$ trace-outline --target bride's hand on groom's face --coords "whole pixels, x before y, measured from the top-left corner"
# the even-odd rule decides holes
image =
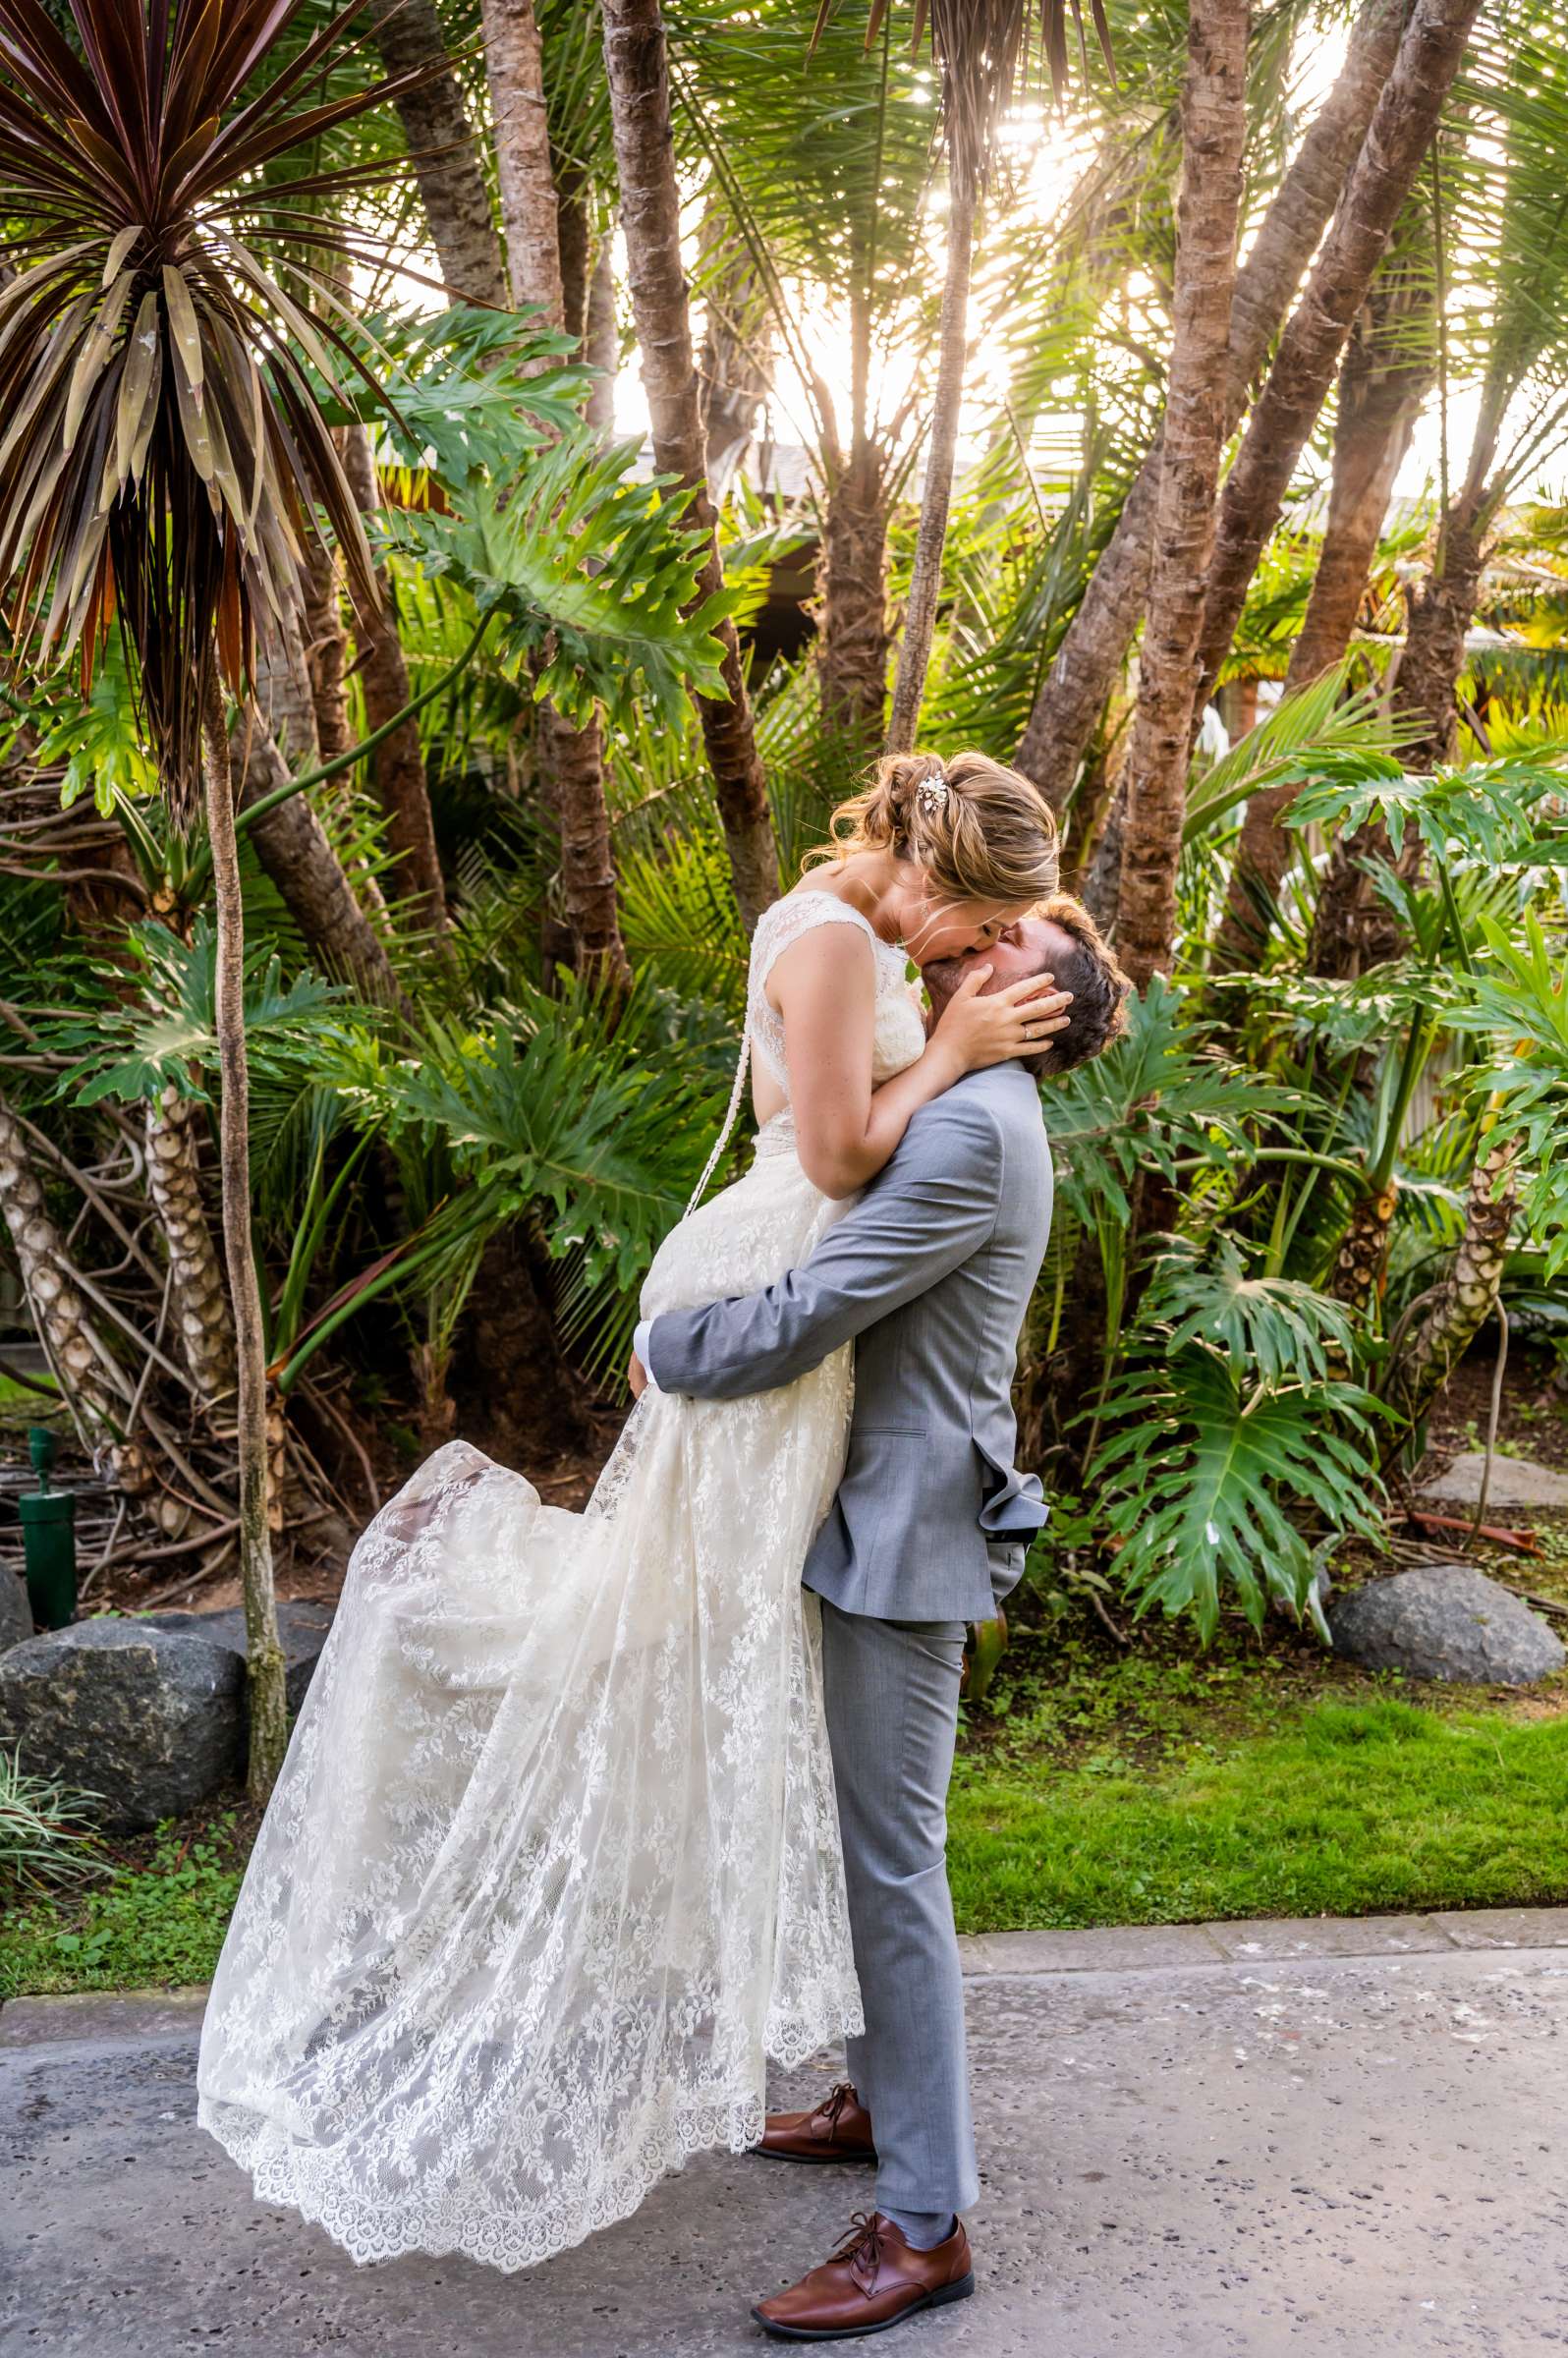
[[[1073,993],[1057,989],[1050,973],[1027,977],[989,993],[984,987],[994,970],[982,964],[968,975],[943,1011],[932,1033],[932,1043],[953,1057],[959,1074],[1018,1057],[1039,1053],[1052,1036],[1067,1028]]]

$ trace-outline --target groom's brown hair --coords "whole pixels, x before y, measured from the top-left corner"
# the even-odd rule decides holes
[[[1071,894],[1055,894],[1041,903],[1032,914],[1070,936],[1071,950],[1048,961],[1057,988],[1074,993],[1067,1030],[1056,1035],[1040,1055],[1025,1060],[1027,1069],[1038,1077],[1052,1078],[1102,1053],[1125,1031],[1127,1021],[1126,1002],[1134,987],[1089,910]]]

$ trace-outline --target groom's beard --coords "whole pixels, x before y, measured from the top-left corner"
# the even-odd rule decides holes
[[[934,1014],[938,1015],[961,984],[968,971],[968,963],[962,956],[930,961],[921,968],[921,977],[929,996]]]

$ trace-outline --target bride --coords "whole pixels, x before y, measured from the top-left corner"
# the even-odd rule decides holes
[[[761,2136],[766,2057],[789,2064],[862,2027],[820,1692],[818,1608],[800,1572],[842,1471],[852,1373],[847,1348],[792,1386],[726,1404],[644,1393],[582,1515],[544,1505],[527,1481],[459,1440],[439,1449],[375,1518],[356,1547],[332,1630],[257,1840],[213,1984],[198,2060],[199,2117],[270,2203],[293,2205],[362,2261],[458,2251],[507,2270],[537,2262],[635,2209],[657,2177],[702,2147],[744,2151]],[[1062,1025],[1046,977],[981,998],[973,976],[927,1038],[906,966],[982,947],[1056,885],[1055,828],[1043,800],[1019,774],[972,755],[885,758],[870,788],[836,813],[830,859],[762,916],[752,948],[745,1040],[726,1134],[755,1055],[756,1158],[743,1178],[683,1218],[658,1250],[642,1296],[644,1316],[760,1288],[798,1263],[892,1153],[915,1110],[970,1070],[1013,1056]]]

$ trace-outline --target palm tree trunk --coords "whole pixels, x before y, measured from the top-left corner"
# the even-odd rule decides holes
[[[447,69],[396,100],[444,287],[451,300],[506,308],[506,280],[479,150],[432,0],[372,0],[373,41],[389,76],[443,63]]]
[[[587,409],[588,420],[607,437],[615,430],[615,390],[619,360],[619,334],[616,310],[613,260],[613,236],[606,228],[591,268],[588,285],[585,320],[584,359],[595,374]]]
[[[496,165],[509,289],[513,306],[537,306],[547,324],[560,328],[564,321],[557,193],[551,166],[544,85],[542,46],[532,0],[482,0],[483,37],[493,119]]]
[[[1337,201],[1398,50],[1409,0],[1367,0],[1352,32],[1343,68],[1282,181],[1235,282],[1228,350],[1225,411],[1227,435],[1234,431],[1246,408],[1252,385]],[[1162,451],[1158,435],[1140,469],[1032,711],[1015,758],[1060,814],[1071,793],[1080,763],[1135,636],[1147,593]]]
[[[1226,483],[1204,608],[1202,652],[1205,695],[1229,647],[1258,563],[1280,514],[1293,471],[1318,417],[1354,319],[1365,302],[1399,213],[1439,123],[1441,111],[1469,39],[1482,0],[1418,0],[1318,262],[1285,332]]]
[[[1390,1175],[1381,1188],[1363,1193],[1355,1203],[1325,1289],[1335,1299],[1363,1317],[1368,1316],[1381,1282],[1397,1198],[1397,1183]]]
[[[510,289],[514,306],[533,305],[546,323],[562,329],[568,314],[561,233],[570,204],[558,188],[544,101],[542,44],[532,0],[484,0],[485,48],[492,99]],[[583,978],[618,995],[630,987],[632,976],[619,926],[615,874],[604,784],[602,734],[597,720],[576,729],[546,701],[537,709],[536,755],[559,829],[563,912],[571,939],[573,969]],[[586,286],[579,286],[576,309],[586,310]]]
[[[1474,617],[1485,556],[1486,533],[1496,503],[1490,490],[1467,484],[1451,502],[1440,526],[1437,554],[1431,572],[1411,597],[1405,645],[1398,671],[1396,699],[1400,713],[1419,726],[1420,734],[1401,753],[1407,769],[1426,772],[1456,759],[1458,749],[1457,686],[1464,664],[1466,637]]]
[[[1414,1421],[1424,1413],[1497,1304],[1506,1261],[1509,1234],[1517,1203],[1520,1140],[1505,1133],[1495,1133],[1477,1158],[1468,1193],[1466,1222],[1454,1259],[1431,1303],[1400,1350],[1392,1379],[1395,1397]]]
[[[91,1447],[111,1439],[122,1429],[124,1408],[112,1378],[113,1360],[94,1328],[84,1298],[78,1290],[64,1241],[48,1207],[24,1128],[10,1105],[0,1096],[0,1209],[16,1258],[27,1301],[40,1344],[84,1440]]]
[[[823,528],[820,628],[817,661],[820,709],[824,731],[838,740],[850,764],[874,753],[883,737],[889,642],[886,591],[887,492],[878,450],[868,435],[857,434],[848,459],[831,467]]]
[[[407,900],[416,924],[443,934],[449,924],[444,884],[437,853],[418,718],[410,716],[376,750],[370,760],[375,793],[387,819],[387,840],[397,862],[392,872],[398,894]],[[357,671],[362,683],[368,731],[372,733],[407,705],[412,696],[407,664],[397,627],[395,601],[385,566],[375,573],[382,598],[378,607],[356,612]],[[363,514],[370,515],[382,504],[368,438],[363,426],[349,427],[342,450],[346,474]]]
[[[321,761],[334,759],[354,743],[349,721],[345,681],[347,650],[335,555],[329,546],[319,542],[308,549],[301,572],[305,618],[305,651],[313,707],[316,745]]]
[[[145,1108],[148,1192],[162,1226],[169,1258],[171,1308],[183,1354],[200,1401],[208,1410],[233,1399],[237,1381],[235,1330],[201,1191],[196,1105],[168,1084]]]
[[[1172,348],[1153,561],[1128,773],[1128,813],[1117,916],[1117,954],[1140,989],[1170,965],[1175,932],[1176,885],[1186,795],[1204,573],[1213,539],[1215,497],[1225,432],[1224,390],[1246,128],[1248,0],[1195,0],[1189,11],[1188,63],[1182,97],[1183,160],[1178,214]]]
[[[893,694],[888,749],[900,753],[913,750],[933,638],[950,503],[967,356],[967,321],[977,193],[971,177],[955,168],[952,174],[946,271],[940,316],[940,352],[924,483],[908,602]]]
[[[1341,366],[1329,504],[1323,542],[1301,633],[1292,651],[1284,688],[1287,696],[1309,685],[1341,661],[1349,648],[1395,480],[1432,377],[1431,354],[1414,343],[1408,304],[1378,297],[1374,286],[1372,306],[1359,323]],[[1295,848],[1281,818],[1298,790],[1295,784],[1263,790],[1249,799],[1216,943],[1215,971],[1256,970],[1268,936],[1265,909],[1276,899]],[[1400,341],[1392,358],[1385,345],[1390,330]],[[1424,286],[1421,299],[1430,320],[1430,289]]]
[[[329,974],[351,978],[366,995],[386,1005],[404,1005],[403,993],[384,946],[354,890],[306,794],[297,792],[247,827],[258,859],[315,957]],[[233,750],[242,807],[249,806],[288,783],[292,774],[262,719],[252,710],[238,721]],[[361,887],[374,906],[381,896],[372,879]]]
[[[708,534],[707,554],[697,585],[703,599],[724,587],[713,511],[706,489],[706,464],[680,233],[680,196],[675,171],[664,28],[658,0],[601,0],[601,16],[630,289],[641,351],[655,466],[695,491],[685,520]],[[723,648],[721,668],[728,699],[697,699],[737,901],[748,929],[778,893],[778,861],[766,788],[734,624],[727,619],[714,632]]]
[[[699,363],[700,393],[710,497],[721,500],[751,442],[770,381],[773,355],[771,311],[753,256],[718,206],[710,205],[702,224],[700,245],[704,296],[704,324]]]
[[[1406,768],[1421,773],[1452,759],[1457,749],[1456,690],[1485,556],[1486,533],[1498,493],[1483,479],[1493,459],[1498,419],[1484,409],[1479,421],[1467,480],[1449,504],[1440,526],[1435,558],[1428,581],[1410,601],[1405,642],[1394,683],[1394,709],[1415,731],[1400,752]],[[1402,936],[1395,915],[1375,891],[1364,864],[1372,857],[1395,866],[1408,877],[1418,872],[1422,840],[1412,828],[1397,861],[1384,823],[1374,818],[1353,833],[1337,836],[1326,862],[1315,911],[1308,962],[1312,974],[1346,980],[1397,955]]]
[[[249,1139],[249,1081],[244,1003],[244,920],[228,741],[217,680],[210,675],[203,728],[205,803],[216,919],[215,1016],[221,1080],[220,1155],[225,1251],[237,1347],[237,1450],[239,1481],[239,1550],[246,1628],[250,1718],[249,1790],[253,1801],[265,1802],[277,1778],[287,1742],[285,1659],[279,1639],[268,1518],[267,1396],[260,1291],[252,1248]]]

